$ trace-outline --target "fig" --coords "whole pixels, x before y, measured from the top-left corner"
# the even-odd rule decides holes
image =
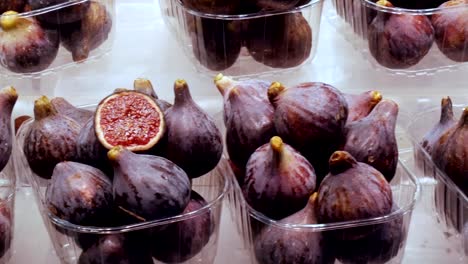
[[[14,106],[18,98],[18,95],[14,87],[9,86],[4,88],[0,90],[0,114],[1,112],[0,121],[0,172],[4,169],[9,160],[11,156],[12,150],[13,141],[13,136],[11,117]]]
[[[320,223],[331,223],[365,219],[383,216],[390,213],[393,205],[392,190],[390,185],[385,178],[380,172],[369,165],[358,161],[346,151],[336,151],[331,156],[329,162],[330,173],[324,179],[320,185],[318,191],[318,195],[317,218]],[[356,239],[364,237],[375,228],[358,227],[339,231],[342,238],[349,239]]]
[[[54,106],[57,111],[58,112],[73,119],[74,120],[79,124],[84,125],[88,120],[94,116],[94,112],[89,110],[76,107],[69,103],[65,98],[61,97],[55,97],[50,100],[51,104]]]
[[[25,135],[23,150],[25,156],[32,171],[42,178],[50,179],[54,168],[56,164],[62,161],[71,161],[76,160],[76,142],[81,126],[74,120],[57,112],[57,111],[46,96],[42,96],[34,102],[34,120]]]
[[[46,205],[50,212],[60,218],[74,224],[88,226],[101,226],[106,225],[109,216],[113,209],[112,183],[103,172],[93,167],[75,162],[65,161],[57,164],[54,169],[50,183],[46,190]]]
[[[398,147],[395,134],[395,130],[398,112],[398,104],[393,101],[388,99],[384,99],[378,103],[368,116],[356,121],[350,123],[346,125],[346,140],[343,149],[351,154],[357,161],[367,163],[382,173],[389,183],[395,175],[398,159]]]
[[[26,2],[26,0],[2,0],[4,1],[0,1],[0,14],[1,14],[8,11],[15,11],[19,13],[23,12]]]
[[[142,78],[137,78],[134,82],[134,89],[135,91],[143,93],[153,98],[156,102],[156,103],[162,111],[163,113],[172,106],[170,103],[164,100],[160,99],[159,98],[156,93],[150,80]]]
[[[56,57],[59,49],[59,35],[56,29],[43,29],[34,18],[21,17],[17,12],[11,11],[6,11],[0,18],[0,63],[6,68],[15,73],[29,73],[38,72],[44,70],[50,66]]]
[[[188,219],[176,222],[163,227],[152,235],[152,250],[154,258],[165,263],[181,263],[188,260],[200,252],[210,239],[210,237],[214,230],[215,224],[211,210],[206,210],[206,212]],[[193,213],[208,205],[203,197],[194,191],[192,191],[190,200],[186,208],[184,209],[183,214]]]
[[[114,93],[106,97],[98,104],[94,120],[95,132],[99,141],[106,149],[110,149],[115,146],[123,146],[132,151],[144,151],[148,150],[157,144],[163,136],[165,132],[166,126],[163,113],[153,99],[145,94],[133,91],[121,91],[123,92]]]
[[[21,116],[17,116],[19,117],[15,118],[14,122],[15,128],[15,134],[17,133],[19,129],[24,123],[25,122],[32,118],[32,117],[27,115],[23,115]]]
[[[299,151],[312,163],[317,174],[321,179],[328,171],[328,166],[327,162],[330,156],[344,141],[344,129],[348,114],[348,108],[346,100],[339,90],[329,84],[314,82],[304,83],[291,87],[287,89],[279,83],[275,82],[269,87],[268,94],[271,102],[275,108],[275,115],[274,119],[276,131],[286,142]]]
[[[368,43],[370,52],[379,64],[385,67],[393,69],[405,69],[415,65],[420,62],[423,57],[428,53],[434,41],[434,29],[428,17],[424,15],[418,15],[399,13],[379,12],[369,25],[368,32]],[[389,7],[394,7],[388,0],[378,0],[377,5]]]
[[[181,0],[185,7],[189,9],[207,14],[228,15],[233,15],[238,14],[240,6],[242,2],[241,0]]]
[[[87,8],[79,22],[63,25],[60,28],[60,33],[62,45],[69,51],[72,53],[73,61],[78,62],[87,59],[91,51],[97,48],[108,39],[110,33],[112,28],[112,21],[111,14],[106,9],[104,5],[96,1],[88,1],[85,3],[89,3],[89,8]]]
[[[122,234],[111,234],[109,235],[102,235],[96,243],[82,252],[78,260],[77,264],[150,264],[154,264],[150,253],[145,251],[144,249],[132,243],[136,241],[132,241]]]
[[[420,144],[426,152],[430,155],[432,154],[432,149],[434,145],[445,132],[456,124],[456,120],[454,118],[452,103],[450,97],[444,97],[441,101],[441,111],[440,118],[439,122],[426,133],[423,138]]]
[[[300,13],[290,13],[249,19],[246,26],[247,31],[246,36],[246,46],[251,56],[257,61],[273,68],[288,68],[300,65],[310,56],[312,48],[312,30],[307,21]]]
[[[28,4],[31,10],[36,11],[42,11],[42,9],[49,8],[50,11],[42,12],[37,16],[38,20],[44,25],[51,27],[76,22],[80,20],[85,16],[86,12],[90,5],[90,1],[80,1],[73,3],[68,0],[28,0]]]
[[[10,250],[12,241],[13,231],[13,216],[11,210],[8,206],[7,201],[1,201],[0,210],[0,258],[1,258]]]
[[[220,91],[224,98],[224,122],[226,129],[226,145],[230,160],[239,167],[244,168],[250,156],[256,149],[269,141],[276,133],[273,120],[274,114],[274,109],[268,99],[267,94],[269,83],[261,80],[255,80],[235,81],[228,77],[219,74],[215,80],[216,86]]]
[[[173,106],[166,111],[167,134],[167,151],[166,149],[167,158],[172,161],[183,169],[191,179],[199,177],[207,173],[217,166],[223,151],[222,137],[220,132],[212,118],[199,107],[192,99],[188,85],[185,80],[179,80],[175,81],[174,88],[175,100]]]
[[[367,91],[360,94],[347,94],[343,93],[348,105],[348,117],[346,123],[348,124],[351,122],[359,120],[367,116],[378,103],[382,100],[382,96],[380,92],[376,91]]]
[[[246,174],[244,183],[242,187],[242,191],[247,202],[252,208],[273,219],[281,219],[298,211],[306,205],[309,197],[315,189],[316,185],[316,177],[313,166],[297,151],[287,144],[283,142],[280,137],[276,136],[271,138],[270,142],[258,148],[251,156],[246,166]]]
[[[274,264],[278,263],[289,264],[319,264],[334,263],[334,257],[330,249],[322,232],[314,230],[302,229],[296,229],[291,227],[285,228],[276,226],[272,224],[262,231],[254,243],[254,249],[256,258],[259,264]],[[279,221],[280,224],[302,225],[309,224],[318,224],[315,213],[317,193],[314,193],[310,198],[305,207],[301,210],[292,215],[285,218]]]
[[[466,158],[466,154],[468,150],[465,146],[468,146],[468,107],[463,110],[462,115],[458,123],[441,135],[441,136],[433,146],[432,157],[435,164],[459,187],[461,191],[468,195],[468,176],[466,172],[468,169],[468,162]]]
[[[432,22],[435,32],[435,37],[436,43],[439,49],[445,56],[454,61],[459,62],[464,62],[468,61],[468,32],[464,29],[468,27],[468,0],[450,0],[440,5],[441,11],[432,15]]]
[[[232,66],[236,61],[240,54],[241,49],[242,31],[241,21],[231,20],[212,19],[201,17],[194,17],[191,15],[187,14],[187,26],[190,33],[190,37],[192,45],[192,50],[195,57],[201,65],[212,71],[222,71]]]
[[[176,215],[182,212],[186,207],[190,199],[190,191],[191,185],[187,174],[179,167],[171,161],[161,157],[140,154],[136,154],[120,146],[111,149],[108,153],[108,158],[112,162],[114,169],[113,191],[115,204],[121,208],[138,216],[145,220],[154,220]]]
[[[287,11],[295,7],[302,0],[255,0],[254,2],[258,9],[262,11]]]

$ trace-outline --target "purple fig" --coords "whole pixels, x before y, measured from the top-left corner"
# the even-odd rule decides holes
[[[360,94],[343,94],[346,99],[348,106],[348,117],[346,123],[348,124],[351,122],[359,120],[367,116],[378,103],[382,100],[382,96],[380,92],[376,91],[368,91]]]
[[[390,185],[381,173],[369,165],[359,162],[346,151],[337,151],[332,154],[329,163],[330,173],[325,177],[320,186],[318,192],[318,198],[317,217],[320,223],[331,223],[365,219],[383,216],[390,213],[393,205],[392,190]],[[368,234],[366,227],[343,229],[342,231],[344,237],[355,239],[362,237]]]
[[[309,197],[316,187],[316,177],[313,166],[298,152],[290,146],[282,141],[280,137],[275,136],[271,138],[270,142],[258,148],[251,156],[246,166],[246,174],[244,183],[242,189],[245,199],[251,207],[269,217],[275,219],[281,219],[298,211],[304,207]]]
[[[398,113],[398,104],[391,100],[385,99],[378,103],[368,116],[357,121],[347,124],[346,129],[346,141],[343,149],[351,154],[357,161],[366,163],[372,166],[381,172],[389,182],[394,177],[398,161],[398,148],[395,133],[396,122]]]
[[[21,13],[25,10],[24,9],[26,2],[26,0],[4,0],[0,1],[0,14],[1,14],[8,11],[15,11],[19,13]]]
[[[200,252],[208,242],[214,230],[215,224],[211,210],[206,210],[206,212],[191,218],[173,223],[163,227],[159,230],[153,233],[151,241],[152,243],[152,247],[153,257],[158,260],[167,263],[181,263],[188,260]],[[192,190],[191,194],[191,198],[186,208],[184,209],[183,214],[193,213],[208,205],[202,196]]]
[[[299,0],[255,0],[254,3],[257,8],[262,11],[287,11],[295,7],[301,1]]]
[[[187,175],[183,170],[171,161],[161,157],[140,154],[136,154],[122,147],[118,146],[111,149],[108,153],[108,157],[111,161],[114,167],[113,191],[114,195],[114,200],[117,206],[142,218],[149,221],[177,215],[181,213],[186,207],[189,201],[190,197],[191,184]]]
[[[81,126],[74,120],[57,112],[57,111],[46,96],[42,96],[34,102],[34,117],[35,119],[26,133],[23,148],[24,154],[32,171],[42,178],[49,179],[52,175],[53,170],[56,164],[62,161],[71,161],[76,160],[77,154],[76,142]]]
[[[259,264],[274,264],[278,263],[289,264],[330,264],[334,263],[334,257],[331,251],[331,245],[327,245],[325,238],[322,232],[314,230],[302,229],[296,229],[291,227],[285,228],[275,226],[272,223],[259,234],[254,243],[255,256]],[[315,213],[317,193],[314,193],[310,198],[306,206],[298,212],[279,221],[280,224],[302,225],[311,224],[318,224]]]
[[[183,80],[177,80],[174,85],[175,101],[173,106],[167,110],[166,114],[167,136],[167,148],[166,152],[167,158],[175,163],[183,169],[191,179],[202,176],[210,171],[217,166],[222,154],[223,148],[221,133],[210,116],[193,101],[187,83]]]
[[[11,245],[13,234],[13,216],[11,210],[8,206],[8,202],[5,200],[1,201],[0,200],[1,205],[0,206],[0,258],[7,254],[11,247]]]
[[[12,150],[12,142],[13,138],[12,123],[11,117],[14,106],[18,98],[18,95],[16,91],[13,87],[9,86],[4,88],[0,90],[0,111],[2,114],[0,118],[0,131],[2,131],[0,134],[0,172],[4,169],[9,160],[11,156]]]
[[[61,25],[76,22],[82,19],[90,5],[90,1],[77,1],[76,3],[70,4],[64,7],[63,5],[70,0],[28,0],[28,5],[33,11],[37,10],[38,12],[46,8],[52,9],[45,12],[40,12],[38,16],[38,20],[43,24],[49,27],[56,27],[57,25]],[[62,7],[54,7],[54,6],[62,5]]]
[[[268,95],[275,109],[275,117],[274,119],[276,130],[281,137],[289,144],[302,153],[312,164],[318,176],[322,178],[328,171],[328,167],[327,162],[330,156],[344,141],[344,129],[348,114],[348,108],[346,100],[339,90],[332,86],[324,83],[310,82],[312,83],[303,83],[287,89],[279,83],[275,82],[271,86],[268,91]]]
[[[59,49],[59,35],[56,29],[45,29],[33,18],[21,17],[17,12],[11,11],[6,11],[0,18],[0,61],[3,66],[13,72],[18,73],[29,73],[38,72],[44,70],[50,66],[56,57]]]
[[[273,120],[274,114],[274,109],[268,100],[267,93],[269,85],[267,82],[258,80],[236,81],[221,74],[216,77],[215,81],[216,85],[224,97],[224,122],[226,129],[226,145],[230,160],[238,167],[244,168],[250,156],[256,149],[269,141],[276,133]]]
[[[88,120],[94,116],[94,112],[90,110],[79,108],[74,106],[68,102],[65,98],[61,97],[56,97],[51,99],[51,103],[59,113],[69,117],[73,119],[79,124],[83,126]]]
[[[136,78],[134,82],[134,89],[135,91],[143,93],[153,98],[160,109],[164,112],[172,106],[170,103],[164,100],[160,99],[159,98],[156,93],[150,80],[142,78]]]

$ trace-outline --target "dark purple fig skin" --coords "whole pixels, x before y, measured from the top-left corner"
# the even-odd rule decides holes
[[[102,235],[95,244],[82,252],[77,263],[80,264],[153,264],[152,258],[149,252],[145,250],[145,247],[138,247],[132,243],[136,241],[130,241],[122,234],[113,234],[109,235]]]
[[[7,11],[15,11],[19,13],[22,13],[24,10],[26,0],[4,0],[0,1],[0,14],[2,14]]]
[[[199,177],[207,173],[217,166],[223,151],[222,137],[220,132],[212,118],[201,108],[192,99],[187,83],[183,80],[177,80],[174,85],[175,101],[173,106],[166,111],[167,140],[166,153],[168,159],[172,161],[183,169],[191,179]]]
[[[130,151],[121,147],[115,147],[108,152],[108,156],[114,167],[113,191],[115,205],[139,216],[148,221],[159,219],[176,215],[182,212],[188,204],[190,197],[191,184],[187,175],[183,170],[171,161],[161,157],[133,153]]]
[[[315,190],[316,184],[316,177],[314,169],[310,163],[298,152],[279,138],[275,136],[267,143],[257,149],[250,158],[246,166],[246,172],[245,179],[242,189],[245,199],[252,208],[273,219],[281,219],[298,211],[305,206],[311,193]]]
[[[99,170],[91,166],[75,162],[67,162],[59,162],[55,167],[50,183],[46,190],[46,205],[50,212],[60,218],[74,224],[89,226],[102,226],[107,224],[109,217],[113,210],[112,184],[106,175]]]
[[[301,0],[255,0],[253,1],[259,10],[264,11],[286,11],[291,9],[297,5],[300,1]]]
[[[57,30],[53,29],[48,29],[42,28],[34,18],[30,18],[18,17],[13,28],[4,28],[4,24],[0,26],[4,30],[0,30],[0,59],[2,66],[15,73],[30,73],[42,71],[49,67],[56,58],[59,48],[59,35]]]
[[[188,9],[197,11],[208,14],[229,15],[239,14],[239,8],[242,1],[240,0],[183,0],[181,1]]]
[[[89,6],[86,10],[82,18],[79,22],[60,26],[61,43],[66,49],[72,53],[73,61],[77,62],[87,59],[91,51],[97,48],[108,39],[110,33],[112,28],[112,19],[111,14],[107,11],[105,6],[97,1],[89,1]]]
[[[155,91],[151,82],[147,79],[141,78],[139,78],[134,81],[134,89],[135,91],[143,93],[153,98],[163,113],[165,113],[167,109],[169,109],[172,105],[168,102],[159,98]]]
[[[218,76],[216,83],[217,87],[224,96],[224,122],[226,129],[226,145],[230,160],[240,168],[244,168],[250,156],[256,149],[269,141],[276,133],[273,120],[274,114],[274,109],[268,100],[267,94],[269,83],[259,80],[234,81],[228,77],[224,76]]]
[[[50,102],[47,97],[43,96],[35,101],[34,112],[35,119],[26,133],[23,147],[23,151],[30,167],[32,171],[42,178],[50,179],[54,168],[56,164],[62,161],[71,161],[76,160],[77,154],[76,140],[80,131],[81,127],[76,121],[64,115],[58,113]]]
[[[370,53],[376,60],[380,64],[385,67],[393,69],[405,69],[415,65],[428,53],[434,41],[434,29],[428,17],[424,15],[400,14],[393,14],[385,12],[380,12],[373,20],[368,29],[368,41]],[[387,0],[381,0],[383,6],[392,6]]]
[[[359,120],[367,116],[378,103],[382,100],[382,96],[380,92],[376,91],[367,91],[360,94],[347,94],[343,93],[348,105],[348,115],[346,123],[348,124],[355,121]]]
[[[344,141],[344,129],[348,114],[348,108],[346,100],[339,90],[328,84],[315,82],[303,83],[287,89],[278,83],[273,83],[268,92],[270,100],[275,108],[275,115],[274,120],[277,133],[290,145],[302,153],[312,164],[317,174],[320,178],[328,173],[328,160],[330,156]]]
[[[16,91],[13,87],[9,86],[4,88],[0,90],[0,114],[1,112],[0,121],[0,172],[4,169],[9,160],[11,156],[12,150],[12,142],[13,138],[12,123],[11,117],[14,106],[18,98],[18,95]]]
[[[10,249],[13,235],[13,216],[11,211],[7,204],[7,201],[1,201],[1,203],[3,203],[0,207],[0,258],[4,256]]]
[[[152,250],[154,258],[165,263],[181,263],[188,260],[200,252],[208,242],[214,230],[215,224],[211,211],[209,210],[203,214],[186,220],[163,226],[162,230],[154,232],[151,240],[152,244]],[[190,201],[185,209],[184,208],[183,214],[197,211],[207,205],[207,203],[202,196],[192,190]]]
[[[334,263],[334,257],[331,251],[332,246],[328,245],[323,233],[319,231],[313,231],[301,229],[285,228],[278,227],[274,225],[270,225],[264,229],[256,239],[254,243],[254,249],[256,258],[259,264],[275,264],[279,263],[290,264],[330,264]],[[312,195],[306,207],[294,214],[279,221],[279,223],[286,224],[296,224],[301,225],[318,223],[315,214],[315,207],[316,195]]]
[[[468,176],[465,171],[468,171],[468,115],[468,108],[465,108],[460,119],[457,124],[445,132],[433,146],[432,158],[435,164],[459,187],[461,191],[468,195]]]
[[[68,102],[65,98],[61,97],[54,97],[56,98],[52,98],[50,102],[54,106],[58,113],[62,114],[71,118],[77,122],[79,124],[83,126],[90,118],[94,116],[94,112],[90,110],[79,108],[74,106]]]
[[[307,21],[300,13],[292,13],[249,19],[246,23],[246,46],[251,56],[257,61],[273,68],[289,68],[299,65],[309,58],[312,47],[312,30]]]
[[[76,22],[82,19],[90,5],[90,1],[87,1],[75,4],[62,8],[60,8],[54,11],[45,12],[45,13],[37,16],[38,20],[43,24],[48,27],[66,24]],[[48,7],[50,7],[68,2],[68,0],[28,0],[29,7],[33,10],[39,10]]]
[[[433,26],[435,30],[435,38],[437,45],[442,53],[450,59],[457,62],[464,62],[468,61],[468,32],[465,30],[468,26],[468,4],[468,0],[453,0],[443,3],[439,8],[448,8],[431,16]],[[457,6],[457,8],[451,8]]]
[[[398,104],[388,99],[385,99],[378,103],[368,116],[360,120],[351,123],[346,126],[346,141],[343,149],[351,154],[357,161],[367,163],[382,173],[389,183],[395,175],[398,159],[398,148],[395,134],[395,130],[398,112]]]
[[[321,184],[318,191],[318,198],[317,217],[320,223],[331,223],[355,220],[359,220],[382,216],[390,213],[393,205],[392,191],[389,184],[381,173],[372,167],[364,163],[359,162],[346,151],[337,151],[332,154],[329,161],[330,172],[324,179]],[[365,227],[342,230],[343,237],[355,239],[365,236],[368,232]]]

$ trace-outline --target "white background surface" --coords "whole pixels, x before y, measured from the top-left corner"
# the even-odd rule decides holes
[[[205,107],[220,109],[221,99],[212,83],[212,78],[199,75],[191,65],[165,26],[160,14],[158,3],[146,0],[116,0],[117,14],[117,32],[113,52],[100,61],[86,66],[70,69],[57,76],[49,76],[40,81],[40,90],[34,90],[29,80],[17,80],[1,79],[0,86],[14,84],[20,92],[21,98],[15,110],[15,115],[31,113],[32,107],[31,103],[39,94],[46,93],[65,97],[75,104],[93,103],[118,87],[130,87],[134,78],[142,76],[150,78],[154,83],[160,97],[172,100],[172,84],[176,78],[185,78],[191,86],[194,97],[202,100]],[[461,98],[466,96],[464,91],[468,83],[468,75],[466,69],[455,72],[440,73],[433,76],[410,78],[389,75],[383,72],[376,72],[344,38],[336,31],[327,18],[323,18],[317,55],[312,63],[295,72],[267,77],[270,81],[277,80],[287,84],[291,84],[303,81],[316,81],[327,82],[345,91],[361,91],[373,89],[380,90],[385,97],[397,99],[404,111],[415,112],[426,98],[434,98],[437,102],[442,95],[451,95],[456,101],[463,102]],[[12,263],[59,263],[53,254],[49,238],[37,211],[34,199],[27,188],[20,188],[17,198],[14,250]],[[424,203],[420,203],[413,216],[404,263],[458,263],[450,246],[444,245],[445,241],[443,234],[437,228],[434,217],[425,211]],[[228,215],[224,214],[217,263],[242,263],[243,252],[238,251],[238,237]],[[324,15],[331,6],[327,1],[324,10]],[[430,197],[424,196],[423,200],[430,200]]]

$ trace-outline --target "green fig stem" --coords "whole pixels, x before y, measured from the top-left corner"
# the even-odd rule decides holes
[[[283,149],[283,142],[281,138],[277,136],[275,136],[271,138],[270,143],[272,149],[277,153],[281,153]]]
[[[13,86],[8,86],[0,90],[0,94],[5,94],[8,99],[8,101],[16,102],[17,98],[18,98],[18,94],[16,90]]]
[[[379,103],[382,99],[382,94],[378,91],[371,91],[371,106],[373,107]]]
[[[356,160],[352,155],[345,151],[335,151],[331,156],[329,160],[329,166],[331,174],[337,175],[357,165],[357,161]]]
[[[20,17],[18,13],[14,11],[7,11],[3,13],[0,18],[0,27],[4,30],[6,31],[12,29],[16,27],[20,19]]]
[[[459,126],[461,127],[462,126],[468,126],[468,107],[465,107],[463,110],[463,112],[459,122]]]
[[[175,107],[183,105],[186,101],[191,101],[192,99],[188,85],[186,81],[182,79],[178,79],[175,81],[174,88],[174,92],[175,96],[174,105]]]
[[[318,192],[314,192],[309,198],[308,203],[312,205],[315,205],[316,201],[317,203],[318,196]]]
[[[125,149],[123,146],[115,146],[108,151],[107,156],[110,161],[117,161],[122,152],[126,150]]]
[[[232,79],[229,77],[225,76],[221,73],[220,73],[216,75],[214,79],[214,82],[220,94],[224,96],[228,90],[234,86],[235,86],[236,82]]]
[[[280,93],[286,89],[281,83],[277,82],[273,82],[268,89],[268,96],[269,100],[273,105],[277,97]]]
[[[386,0],[380,0],[376,2],[377,5],[387,7],[394,7],[392,3],[390,1]]]
[[[451,98],[447,96],[447,97],[442,98],[441,103],[441,110],[440,123],[444,123],[449,122],[452,120],[453,120],[454,116]]]
[[[156,99],[158,99],[158,97],[154,90],[154,88],[150,80],[145,78],[138,78],[134,80],[134,82],[133,86],[135,91],[141,92],[150,96]]]
[[[51,103],[48,97],[44,96],[39,97],[34,103],[34,119],[39,120],[48,116],[54,115],[57,114],[57,111]]]

